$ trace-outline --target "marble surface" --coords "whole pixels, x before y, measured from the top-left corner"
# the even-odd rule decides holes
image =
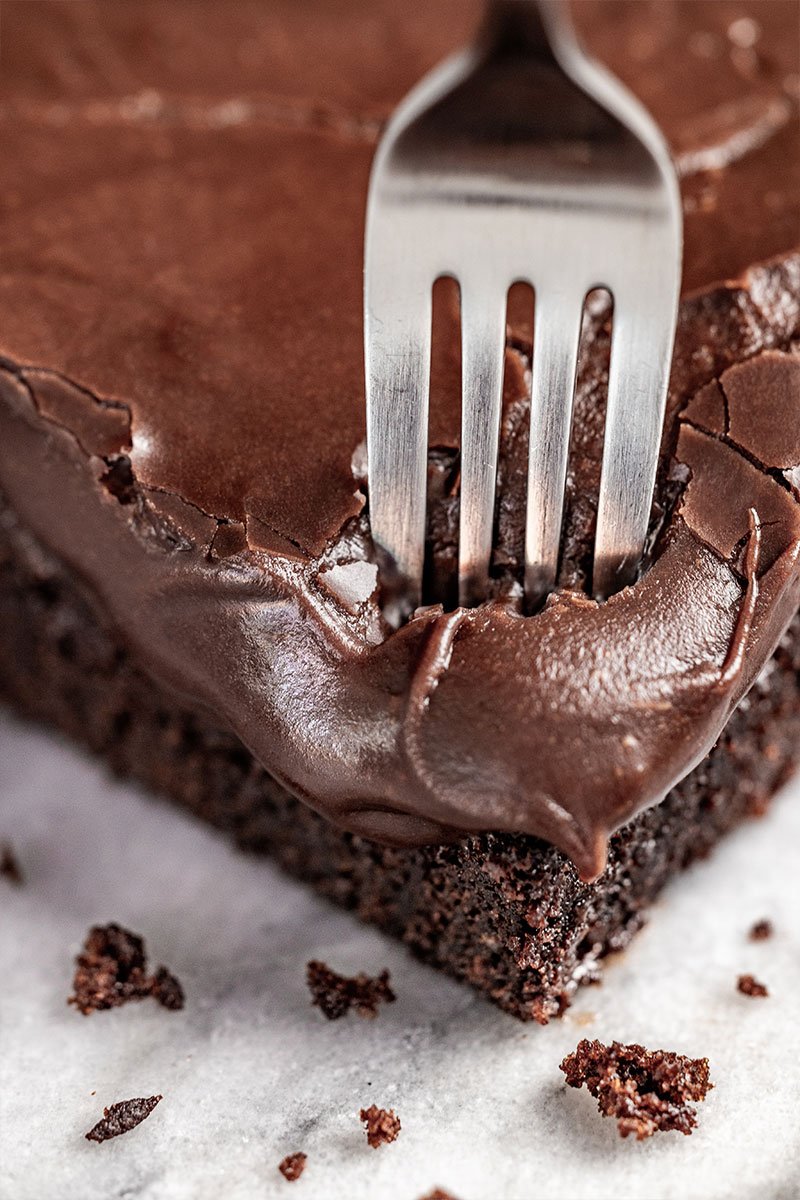
[[[106,773],[59,741],[0,715],[0,838],[11,838],[26,878],[22,888],[0,879],[0,1198],[7,1200],[259,1200],[417,1200],[438,1184],[461,1200],[791,1200],[800,1193],[800,1027],[796,1021],[800,979],[800,786],[785,792],[769,817],[733,835],[709,863],[696,867],[669,889],[630,951],[609,965],[603,987],[586,989],[565,1018],[546,1027],[524,1026],[414,961],[400,947],[318,900],[266,863],[240,856],[217,834]],[[643,1143],[621,1140],[586,1092],[566,1089],[557,1064],[582,1036],[628,1040],[710,1057],[715,1089],[700,1109],[700,1127],[690,1139],[671,1133]],[[152,961],[169,964],[186,986],[186,1009],[172,1014],[149,1001],[85,1018],[66,1005],[74,956],[90,923],[118,921],[145,935]],[[398,999],[370,1023],[355,1016],[331,1024],[309,1005],[303,965],[314,956],[345,972],[390,968]],[[160,1092],[165,1098],[147,1121],[125,1137],[97,1146],[81,1136],[113,1101]],[[403,1128],[396,1144],[369,1149],[356,1114],[372,1102],[398,1110]],[[309,1155],[303,1178],[288,1184],[276,1171],[281,1157],[300,1148]],[[770,986],[769,1000],[737,995],[736,976],[750,970]],[[762,915],[776,922],[772,941],[750,944],[745,932]]]

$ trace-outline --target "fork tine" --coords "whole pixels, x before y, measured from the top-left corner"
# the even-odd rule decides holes
[[[528,604],[535,604],[554,586],[557,575],[578,351],[584,295],[536,289],[535,304],[525,554],[525,591]]]
[[[658,462],[674,333],[674,297],[654,287],[649,306],[641,294],[634,303],[615,292],[611,355],[603,456],[594,554],[593,593],[602,599],[634,581],[644,551]],[[663,297],[663,311],[658,305]]]
[[[506,291],[494,294],[486,287],[462,287],[461,304],[462,336],[462,408],[459,558],[459,602],[463,607],[478,603],[486,597],[493,532],[499,432],[502,406],[504,355],[506,336]]]
[[[431,281],[401,279],[394,263],[378,262],[368,266],[365,311],[365,347],[369,494],[371,527],[375,543],[390,555],[407,588],[409,602],[414,606],[420,603],[424,558],[432,304]]]

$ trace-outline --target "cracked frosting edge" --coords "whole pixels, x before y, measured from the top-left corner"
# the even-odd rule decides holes
[[[557,595],[544,611],[526,619],[500,601],[450,614],[427,608],[396,633],[386,635],[369,585],[348,599],[325,576],[364,559],[359,549],[337,540],[319,557],[259,549],[251,527],[205,513],[177,495],[141,486],[123,462],[131,439],[125,402],[107,401],[45,367],[0,363],[0,488],[23,525],[98,594],[120,634],[155,678],[225,721],[275,779],[344,829],[398,845],[440,842],[468,832],[505,830],[543,837],[570,856],[586,880],[602,871],[608,835],[641,809],[656,803],[704,757],[766,662],[800,603],[800,494],[795,483],[800,456],[800,358],[790,346],[797,315],[777,300],[769,268],[748,277],[748,297],[763,320],[759,333],[748,327],[735,354],[742,360],[718,371],[706,364],[685,375],[674,452],[689,478],[652,567],[640,582],[601,605],[567,594]],[[732,289],[715,289],[714,298],[686,303],[735,304]]]

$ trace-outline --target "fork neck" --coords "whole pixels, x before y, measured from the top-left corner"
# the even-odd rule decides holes
[[[490,0],[483,26],[481,42],[491,54],[522,54],[545,61],[557,61],[556,47],[576,46],[576,40],[569,7],[569,0]]]

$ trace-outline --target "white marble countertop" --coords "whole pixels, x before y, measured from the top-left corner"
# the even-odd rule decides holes
[[[0,716],[0,838],[11,839],[25,876],[24,888],[0,881],[0,1198],[7,1200],[255,1200],[417,1200],[438,1184],[460,1200],[792,1200],[800,1194],[800,1028],[796,1019],[800,980],[800,786],[784,794],[766,820],[749,824],[670,888],[630,950],[609,966],[603,987],[586,989],[564,1019],[544,1028],[520,1025],[461,987],[413,961],[401,947],[324,903],[269,865],[237,854],[222,837],[128,785],[111,780],[101,768],[49,736]],[[695,1135],[665,1134],[642,1143],[621,1140],[586,1092],[567,1089],[557,1064],[582,1036],[631,1041],[710,1058],[715,1088],[701,1107]],[[74,956],[90,925],[114,920],[145,936],[152,963],[165,962],[184,982],[185,1011],[173,1014],[148,1001],[85,1018],[67,1006]],[[370,1023],[355,1016],[329,1023],[309,1003],[303,967],[313,956],[346,973],[390,968],[398,999]],[[97,1146],[82,1138],[111,1102],[156,1093],[165,1098],[146,1122],[124,1137]],[[372,1103],[395,1108],[403,1123],[398,1141],[375,1151],[367,1147],[357,1110]],[[301,1179],[289,1184],[277,1173],[278,1161],[294,1150],[306,1151],[309,1162]],[[735,992],[736,976],[748,970],[769,984],[770,998],[753,1000]],[[748,927],[762,915],[775,921],[775,938],[757,945],[746,940]]]

